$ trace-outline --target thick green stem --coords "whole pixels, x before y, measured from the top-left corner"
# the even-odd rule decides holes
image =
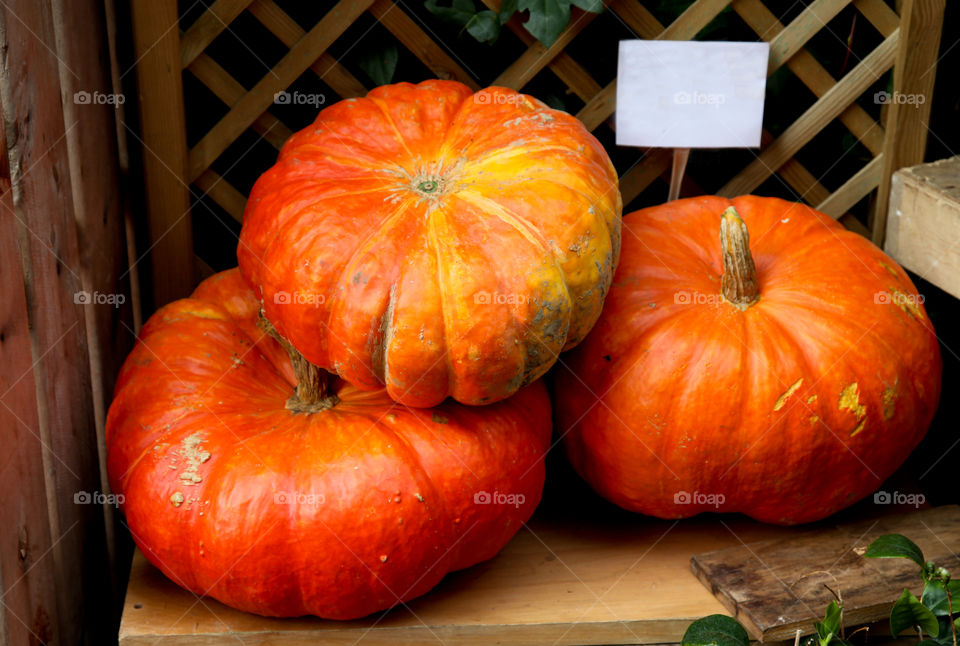
[[[759,299],[757,273],[749,248],[749,234],[745,223],[733,207],[728,207],[721,216],[720,239],[722,252],[723,272],[721,280],[721,292],[725,299],[740,309],[745,310]]]
[[[290,359],[297,381],[297,385],[294,393],[288,400],[286,404],[287,409],[297,413],[304,413],[309,414],[333,407],[340,401],[337,395],[329,392],[330,383],[332,375],[308,361],[288,340],[279,334],[261,309],[258,318],[258,326],[279,343],[286,351]]]

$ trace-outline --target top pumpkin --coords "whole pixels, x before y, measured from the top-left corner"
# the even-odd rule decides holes
[[[597,320],[619,256],[622,205],[614,169],[603,148],[578,120],[527,96],[502,87],[475,92],[457,82],[429,81],[415,85],[404,83],[376,88],[364,98],[344,100],[321,111],[314,124],[290,137],[274,166],[256,182],[246,208],[238,252],[241,272],[262,300],[267,318],[311,363],[335,372],[358,387],[372,389],[384,384],[392,399],[411,406],[433,406],[449,396],[469,405],[501,401],[548,370],[560,351],[576,346]]]

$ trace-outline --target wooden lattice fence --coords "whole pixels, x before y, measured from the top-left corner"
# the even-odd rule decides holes
[[[190,191],[212,200],[237,221],[241,221],[246,195],[211,167],[249,130],[278,150],[293,130],[275,115],[274,97],[307,73],[314,73],[341,98],[363,95],[369,88],[328,50],[367,12],[439,78],[456,79],[476,89],[493,84],[521,90],[547,69],[583,104],[576,114],[589,129],[612,128],[617,82],[601,83],[567,50],[574,39],[593,25],[598,15],[575,10],[567,30],[548,48],[525,31],[517,15],[506,26],[526,47],[519,56],[494,78],[476,78],[407,4],[390,0],[339,0],[314,25],[301,25],[272,0],[217,0],[183,30],[175,0],[132,2],[135,54],[137,58],[143,153],[155,304],[185,295],[210,267],[194,255]],[[918,105],[889,104],[882,106],[880,122],[857,101],[893,68],[892,94],[932,96],[944,0],[899,0],[896,10],[883,0],[813,0],[786,25],[769,7],[792,4],[758,0],[698,0],[667,26],[638,0],[611,0],[605,8],[637,38],[691,40],[728,7],[771,47],[768,76],[785,65],[815,97],[811,105],[776,135],[764,130],[762,149],[741,168],[735,170],[717,192],[729,196],[753,192],[774,174],[800,198],[882,244],[890,174],[897,168],[922,162],[931,101]],[[242,84],[209,51],[211,44],[245,12],[287,48],[285,54],[252,86]],[[807,44],[850,4],[880,36],[879,44],[837,79],[808,51]],[[831,191],[797,159],[797,153],[825,128],[838,120],[869,153],[870,159]],[[189,74],[225,105],[227,111],[188,148],[183,76]],[[670,169],[670,151],[651,149],[621,175],[621,191],[627,205]],[[849,214],[850,208],[871,195],[868,228]],[[490,9],[498,9],[499,0],[482,0]]]

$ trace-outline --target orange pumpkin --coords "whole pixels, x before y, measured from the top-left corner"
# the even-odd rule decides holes
[[[216,275],[200,285],[191,297],[165,306],[148,321],[121,372],[107,422],[108,470],[113,491],[123,496],[123,509],[134,540],[150,562],[181,586],[239,609],[270,616],[316,615],[334,619],[355,619],[425,593],[447,573],[493,557],[529,517],[540,498],[544,476],[542,458],[550,442],[550,403],[543,384],[532,384],[507,401],[480,409],[448,402],[429,410],[409,409],[392,401],[383,390],[364,392],[339,380],[322,393],[323,374],[298,359],[295,370],[282,346],[256,326],[259,304],[236,270]]]
[[[625,216],[624,253],[602,316],[585,342],[561,360],[570,369],[557,371],[556,415],[572,464],[598,493],[627,509],[665,518],[688,517],[703,511],[741,512],[762,521],[787,525],[820,519],[864,497],[893,473],[926,433],[939,399],[941,363],[937,340],[918,293],[903,269],[863,237],[847,231],[829,217],[806,206],[775,199],[748,196],[729,200],[717,197],[685,199]]]
[[[619,255],[621,202],[615,172],[603,148],[577,119],[512,90],[491,87],[475,94],[463,84],[447,81],[429,81],[416,85],[404,83],[376,88],[364,98],[344,100],[323,110],[312,125],[292,136],[275,165],[258,180],[247,203],[238,251],[240,268],[274,325],[311,363],[330,370],[362,389],[385,389],[394,400],[413,406],[433,406],[449,396],[469,405],[502,400],[545,373],[561,350],[573,347],[583,338],[598,317]]]

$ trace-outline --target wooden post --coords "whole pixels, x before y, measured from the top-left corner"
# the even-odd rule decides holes
[[[176,0],[132,1],[131,6],[139,95],[141,142],[149,227],[149,253],[151,257],[153,304],[157,307],[189,294],[195,285],[189,187],[186,178],[187,153],[177,5]]]
[[[903,167],[922,163],[924,159],[944,10],[946,0],[902,0],[899,46],[893,72],[893,86],[886,108],[883,165],[877,197],[871,217],[872,240],[882,248],[885,236],[891,179],[893,172]]]
[[[116,195],[115,148],[96,138],[102,117],[93,92],[104,92],[102,87],[90,85],[97,74],[79,70],[84,65],[100,66],[97,56],[71,58],[73,49],[106,47],[97,40],[98,2],[81,0],[70,10],[94,16],[87,24],[64,25],[61,5],[53,0],[9,0],[0,7],[0,36],[4,53],[0,75],[6,190],[0,203],[0,242],[6,250],[0,257],[0,272],[6,291],[0,330],[0,347],[14,362],[4,364],[0,402],[4,417],[0,479],[5,498],[0,510],[2,548],[0,558],[5,595],[1,629],[8,643],[108,644],[114,625],[103,509],[97,502],[103,491],[100,477],[87,324],[103,317],[88,316],[90,307],[102,307],[86,284],[79,227],[88,229],[83,244],[102,249],[100,236],[76,201],[79,197],[85,208],[102,208]],[[75,130],[88,127],[93,131],[79,135]],[[73,182],[85,184],[77,193]],[[93,216],[102,222],[104,210]]]

